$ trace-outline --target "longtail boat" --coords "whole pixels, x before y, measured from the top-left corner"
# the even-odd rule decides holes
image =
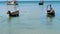
[[[15,0],[9,1],[7,0],[7,5],[18,5],[17,1]]]

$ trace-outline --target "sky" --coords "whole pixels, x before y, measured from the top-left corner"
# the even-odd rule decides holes
[[[41,1],[39,0],[16,0],[19,1]],[[60,0],[43,0],[46,1],[60,1]],[[5,0],[0,0],[1,1],[7,1]],[[8,0],[10,1],[12,0]]]

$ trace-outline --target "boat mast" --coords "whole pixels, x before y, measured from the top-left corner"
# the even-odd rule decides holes
[[[8,0],[7,0],[7,4],[8,2]]]
[[[14,2],[16,2],[16,0],[11,0]]]
[[[41,0],[42,4],[44,1],[45,0]]]

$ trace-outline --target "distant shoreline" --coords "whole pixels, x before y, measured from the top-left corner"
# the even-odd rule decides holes
[[[20,3],[25,3],[26,2],[30,3],[41,2],[39,1],[16,1]],[[60,1],[43,1],[46,2],[60,2]],[[5,3],[8,1],[0,1],[1,4],[2,2]]]

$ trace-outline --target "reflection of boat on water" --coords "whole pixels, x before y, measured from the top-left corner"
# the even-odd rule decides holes
[[[47,17],[47,21],[46,25],[52,25],[53,23],[53,18],[55,17]]]
[[[7,0],[7,5],[18,5],[17,1],[15,0],[11,1],[11,2]]]
[[[50,17],[55,16],[55,12],[51,6],[50,4],[50,10],[47,10],[47,16]],[[48,6],[47,7],[48,9]]]
[[[39,2],[39,5],[43,5],[44,3],[44,1],[43,0]]]

